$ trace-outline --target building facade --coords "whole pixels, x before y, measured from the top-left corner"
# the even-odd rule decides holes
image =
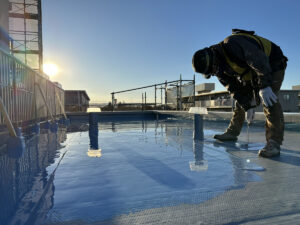
[[[235,101],[232,97],[228,91],[214,91],[214,83],[207,83],[201,84],[195,86],[196,93],[195,98],[195,107],[204,107],[208,109],[208,111],[232,111],[235,105]],[[293,86],[292,90],[280,90],[278,98],[284,112],[300,112],[300,85]],[[257,107],[256,111],[262,112],[263,110],[261,105]]]
[[[85,90],[65,90],[65,111],[68,112],[86,112],[88,107],[89,107],[89,103],[90,99]]]

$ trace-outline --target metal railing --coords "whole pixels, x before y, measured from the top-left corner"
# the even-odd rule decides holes
[[[21,125],[25,122],[34,121],[40,121],[48,119],[51,114],[55,117],[63,114],[63,108],[62,108],[58,98],[64,106],[64,90],[60,88],[50,81],[47,76],[38,73],[21,62],[10,54],[0,49],[0,96],[11,120],[13,124]],[[4,119],[2,113],[0,113],[0,125],[4,125]],[[46,108],[48,104],[49,109]],[[44,101],[43,95],[45,99]]]

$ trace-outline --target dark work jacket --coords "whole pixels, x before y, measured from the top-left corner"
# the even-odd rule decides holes
[[[272,85],[272,72],[285,69],[287,59],[283,54],[279,46],[273,43],[272,43],[270,56],[267,56],[257,41],[250,37],[239,35],[231,35],[219,44],[212,46],[211,47],[215,53],[217,62],[219,66],[218,71],[215,73],[219,80],[227,89],[244,109],[247,110],[251,108],[250,104],[252,100],[258,94],[258,90]],[[247,68],[252,71],[253,77],[250,83],[243,81],[241,74],[237,74],[227,63],[224,55],[223,50],[225,50],[226,54],[229,58],[240,66]]]

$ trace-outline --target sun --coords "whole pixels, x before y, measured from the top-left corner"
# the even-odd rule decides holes
[[[43,64],[43,72],[49,76],[49,77],[53,77],[53,76],[57,75],[58,72],[58,68],[56,64],[52,63],[47,63]]]

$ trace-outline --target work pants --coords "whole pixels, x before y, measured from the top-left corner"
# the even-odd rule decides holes
[[[267,143],[271,139],[275,141],[281,145],[283,140],[284,132],[284,119],[281,105],[278,100],[277,103],[273,104],[272,106],[268,108],[263,105],[263,109],[266,119],[265,123],[266,139]],[[233,116],[227,129],[227,132],[236,136],[240,134],[243,124],[245,120],[245,112],[243,108],[236,102],[235,108],[233,114]],[[273,72],[272,76],[273,78],[273,82],[271,87],[276,96],[278,97],[279,91],[281,87],[284,77],[285,69],[279,71]]]

